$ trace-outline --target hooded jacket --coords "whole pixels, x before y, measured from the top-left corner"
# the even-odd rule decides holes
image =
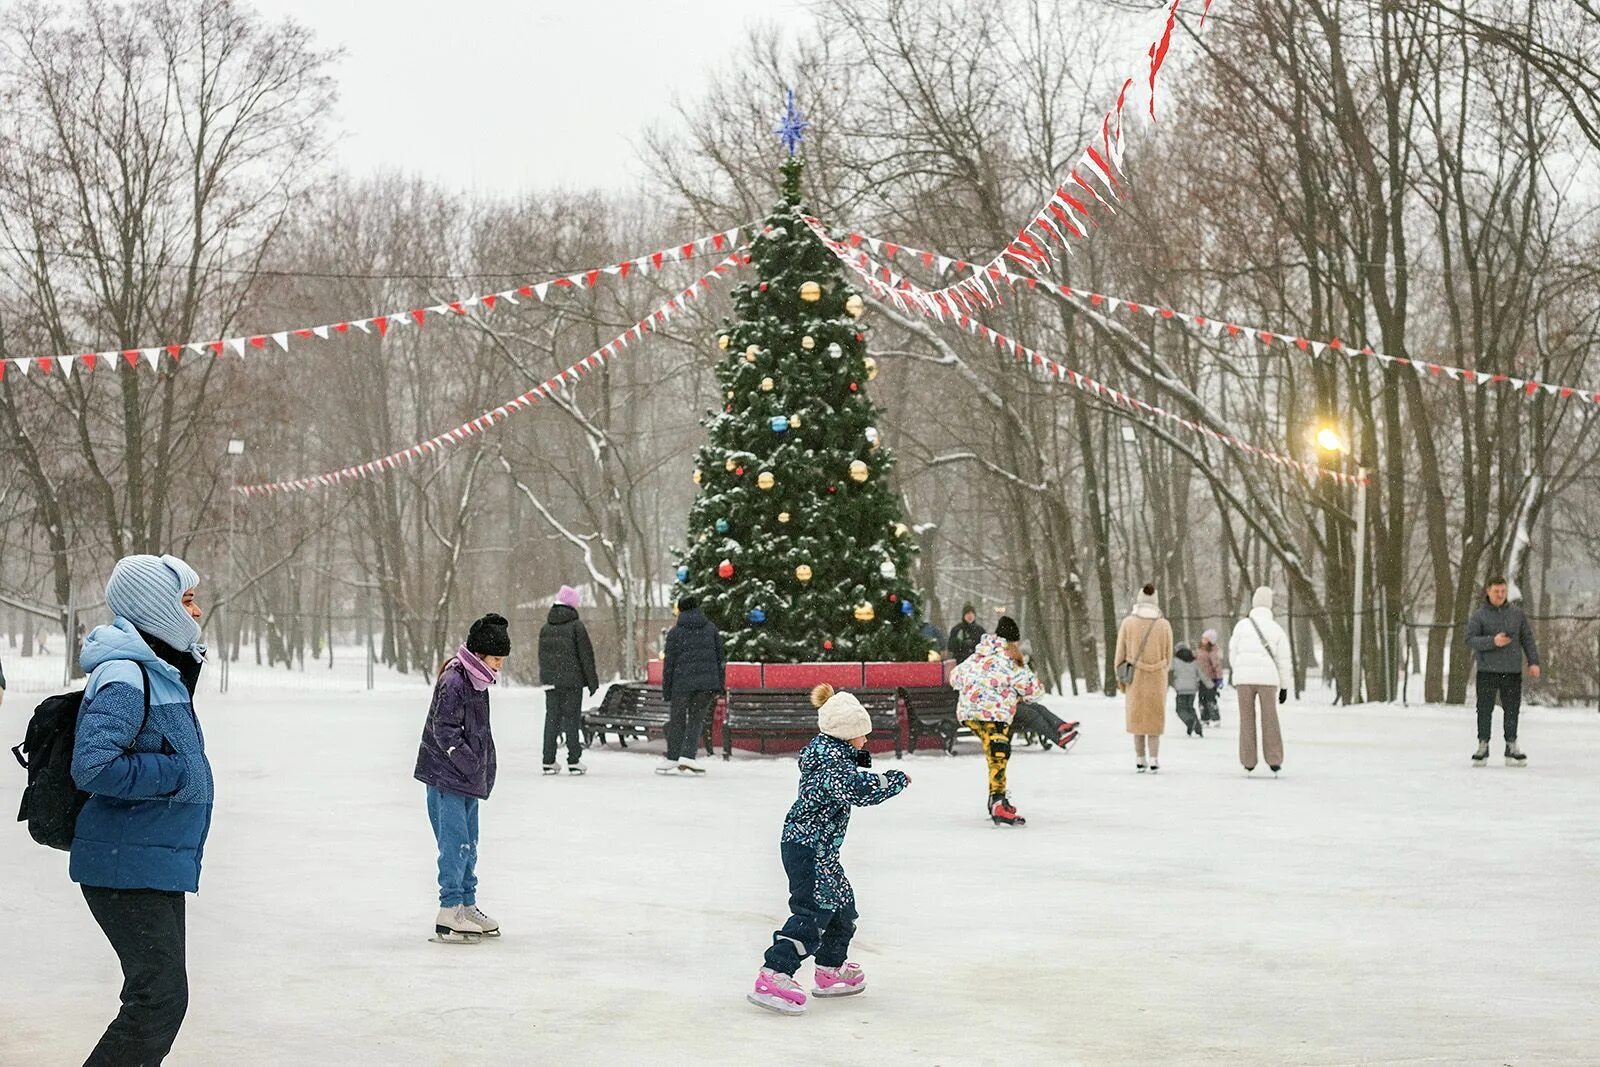
[[[1203,635],[1201,645],[1195,650],[1195,658],[1203,677],[1209,682],[1215,683],[1225,677],[1225,660],[1222,651],[1213,638],[1208,645],[1207,638]],[[1208,635],[1213,632],[1208,630]]]
[[[1211,680],[1205,677],[1195,652],[1186,645],[1179,645],[1174,654],[1174,660],[1171,667],[1171,685],[1179,694],[1190,694],[1198,692],[1203,684],[1210,686]]]
[[[448,662],[437,680],[421,739],[414,775],[417,780],[441,790],[480,800],[488,799],[496,781],[497,757],[490,722],[490,701],[487,689],[477,690],[458,654]]]
[[[949,657],[959,663],[963,662],[974,654],[986,633],[982,625],[975,620],[969,623],[964,620],[950,630],[947,646]]]
[[[592,644],[576,609],[562,603],[553,605],[539,635],[538,650],[541,684],[549,687],[586,688],[593,694],[599,687]]]
[[[1294,678],[1290,644],[1286,633],[1273,617],[1271,589],[1257,590],[1250,613],[1235,626],[1229,643],[1233,686],[1259,685],[1288,690],[1294,690]]]
[[[96,627],[85,640],[79,663],[89,676],[78,720],[71,770],[76,785],[91,795],[78,817],[68,871],[74,883],[105,888],[197,892],[214,799],[214,780],[191,697],[177,669],[157,656],[131,623],[119,617],[112,624]],[[144,682],[140,667],[150,681],[150,713],[144,728]]]
[[[797,798],[786,817],[781,841],[808,846],[817,857],[815,895],[820,907],[837,911],[853,902],[853,894],[838,856],[847,834],[852,807],[877,805],[905,790],[909,780],[903,772],[894,769],[881,776],[860,766],[856,750],[847,741],[819,734],[806,746],[799,757],[800,779]]]
[[[722,690],[725,686],[725,654],[722,635],[698,607],[679,613],[676,625],[668,632],[665,644],[662,688],[664,697],[670,701],[675,694]]]
[[[1466,644],[1476,653],[1478,671],[1501,673],[1522,673],[1524,654],[1529,665],[1540,665],[1540,656],[1530,625],[1522,608],[1508,601],[1497,608],[1485,596],[1483,602],[1468,620]],[[1512,641],[1503,648],[1494,645],[1494,637],[1503,631]]]
[[[1012,723],[1018,703],[1039,696],[1043,687],[1029,668],[1016,664],[1006,652],[1006,642],[996,635],[986,635],[981,639],[975,652],[955,667],[951,674],[950,685],[959,692],[957,716],[962,722],[975,720]]]

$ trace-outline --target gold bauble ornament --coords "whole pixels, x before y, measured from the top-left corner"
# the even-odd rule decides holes
[[[697,486],[702,484],[703,478],[703,474],[700,469],[696,468],[693,473],[693,481]]]
[[[759,354],[760,350],[759,345],[752,344],[747,347],[745,354],[748,359],[752,359]]]
[[[730,401],[734,398],[734,391],[729,389],[726,393],[726,399]]]
[[[803,583],[809,582],[812,578],[813,574],[812,569],[809,565],[801,564],[796,567],[795,572],[795,576],[797,580]]]
[[[747,353],[745,357],[745,361],[752,364],[757,361],[757,356],[753,354],[749,354]]]
[[[859,318],[864,313],[865,307],[864,302],[858,294],[852,294],[847,300],[845,304],[845,311],[853,318]]]
[[[771,392],[775,386],[773,379],[769,377],[766,377],[761,380],[760,387],[762,391]]]
[[[810,335],[804,335],[801,340],[801,347],[805,350],[809,351],[815,348],[815,339]]]
[[[789,416],[789,425],[791,429],[795,429],[799,428],[801,424],[800,420],[800,416],[797,412]]]
[[[780,524],[787,524],[790,520],[790,512],[784,511],[778,514],[777,519]]]
[[[725,462],[725,470],[731,472],[735,470],[737,464],[734,458],[730,456]]]
[[[936,650],[930,650],[927,655],[927,661],[936,663],[942,661],[942,655]]]
[[[721,335],[718,339],[718,345],[720,350],[727,350],[731,344],[731,337],[728,335]]]
[[[894,526],[894,534],[896,538],[903,538],[909,534],[909,527],[905,524],[901,522],[897,522]]]
[[[875,359],[868,356],[865,360],[865,365],[868,382],[875,380],[878,374],[878,365]]]
[[[802,284],[799,291],[800,298],[804,301],[809,302],[814,302],[820,300],[822,293],[820,285],[814,281],[807,281]]]
[[[853,615],[856,621],[865,623],[873,621],[875,617],[875,610],[872,604],[867,602],[863,602],[855,608]]]
[[[857,483],[863,483],[868,480],[869,474],[869,468],[862,460],[855,460],[850,463],[849,472],[850,478]]]
[[[775,478],[770,471],[763,471],[758,475],[757,484],[760,489],[765,490],[769,490],[773,488],[775,484]]]

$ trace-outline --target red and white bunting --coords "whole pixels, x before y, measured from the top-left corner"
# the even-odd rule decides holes
[[[516,413],[530,408],[570,381],[578,381],[584,373],[617,357],[630,341],[641,339],[673,312],[685,310],[698,294],[748,262],[743,248],[736,248],[700,278],[611,341],[537,386],[452,429],[383,457],[320,474],[277,482],[236,486],[233,491],[248,497],[314,490],[368,477],[431,454],[493,428]]]
[[[739,226],[627,260],[497,292],[481,294],[440,304],[387,313],[339,323],[294,328],[263,334],[231,337],[219,340],[182,342],[144,348],[37,357],[13,357],[0,361],[0,381],[10,365],[26,376],[34,366],[47,377],[58,367],[65,378],[74,370],[114,369],[119,358],[136,371],[142,358],[153,371],[159,369],[164,356],[176,366],[186,354],[219,358],[229,351],[242,360],[272,344],[286,353],[293,343],[310,340],[331,341],[354,330],[386,340],[393,329],[410,326],[421,329],[436,316],[460,317],[476,309],[492,311],[500,304],[517,304],[523,299],[545,301],[550,290],[587,290],[595,288],[603,277],[627,278],[633,272],[661,271],[669,265],[693,260],[706,254],[726,254],[755,232],[755,226]]]
[[[1235,340],[1245,347],[1270,350],[1276,344],[1320,359],[1331,352],[1352,359],[1368,358],[1385,368],[1410,367],[1423,379],[1443,378],[1476,387],[1504,386],[1525,399],[1547,395],[1600,407],[1600,388],[1561,385],[1499,373],[1486,373],[1469,368],[1387,354],[1368,345],[1356,346],[1337,337],[1321,340],[1304,337],[1295,332],[1254,327],[1208,313],[1175,310],[1157,302],[1109,295],[1087,289],[1054,283],[1046,279],[1003,271],[993,277],[1014,290],[1020,286],[1033,291],[1043,285],[1103,312],[1123,312],[1135,318],[1145,317],[1183,325],[1206,333],[1214,339]],[[812,219],[806,220],[837,254],[866,245],[893,259],[900,255],[916,260],[925,268],[941,274],[953,266],[961,270],[968,264],[938,253],[856,232],[849,233],[843,242],[835,241]],[[860,254],[844,261],[867,279],[887,282],[902,294],[895,304],[903,310],[926,293],[889,267],[864,266]]]

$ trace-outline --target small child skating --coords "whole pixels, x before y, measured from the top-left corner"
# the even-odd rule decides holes
[[[1189,736],[1203,736],[1203,725],[1196,713],[1196,697],[1203,687],[1212,687],[1211,679],[1205,678],[1194,652],[1183,642],[1176,646],[1171,672],[1171,684],[1176,692],[1176,713],[1185,724]]]
[[[1198,695],[1202,724],[1220,725],[1219,697],[1225,676],[1225,661],[1217,640],[1217,632],[1213,629],[1207,629],[1202,634],[1195,656],[1202,673],[1202,683]]]
[[[911,779],[897,769],[880,776],[871,772],[871,754],[864,749],[872,727],[870,716],[855,697],[823,683],[812,690],[812,704],[818,707],[818,735],[801,751],[798,796],[786,818],[779,848],[790,887],[790,918],[775,935],[747,1000],[760,1008],[793,1016],[805,1012],[807,997],[794,977],[805,957],[817,957],[812,994],[822,997],[848,996],[865,991],[864,970],[846,959],[857,917],[853,891],[839,859],[852,807],[879,804],[908,788]]]

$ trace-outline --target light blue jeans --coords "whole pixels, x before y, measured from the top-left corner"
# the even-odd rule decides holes
[[[444,908],[475,904],[477,881],[475,870],[479,829],[479,800],[429,786],[427,790],[427,804],[429,816],[438,847],[438,875],[440,906]]]

